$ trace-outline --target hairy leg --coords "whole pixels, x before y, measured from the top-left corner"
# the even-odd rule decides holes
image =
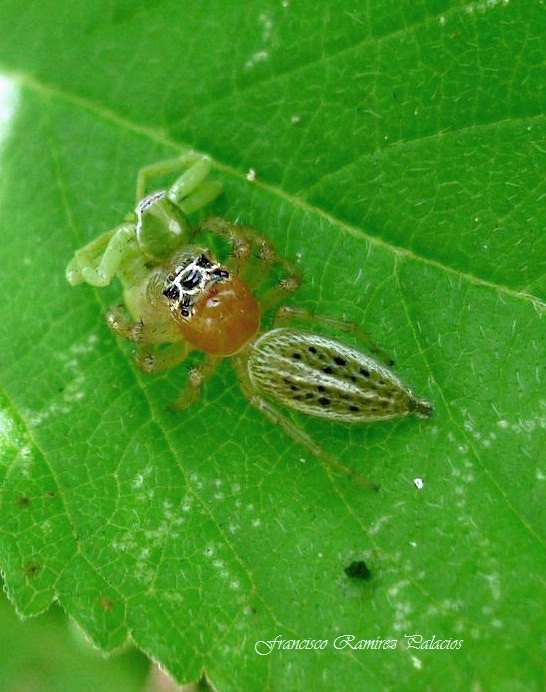
[[[134,224],[126,223],[104,233],[84,247],[76,251],[74,256],[67,266],[66,275],[70,285],[76,285],[85,281],[94,286],[105,286],[109,284],[122,264],[137,253]]]
[[[384,352],[358,324],[334,317],[318,315],[306,309],[284,306],[276,312],[274,323],[275,327],[282,326],[291,326],[295,321],[306,322],[313,324],[324,326],[352,335],[367,347],[372,354],[376,356],[385,364],[389,366],[394,365],[394,361]]]
[[[301,282],[299,273],[288,260],[278,257],[270,241],[264,236],[250,228],[237,225],[216,217],[211,217],[203,221],[198,227],[198,231],[209,230],[226,240],[231,246],[231,259],[237,261],[237,266],[252,290],[257,291],[272,271],[278,268],[283,272],[284,276],[260,298],[262,312],[277,304],[283,297],[297,290]],[[256,262],[251,262],[252,257]]]
[[[253,385],[248,374],[247,357],[244,353],[234,358],[234,364],[242,390],[250,404],[261,412],[273,423],[277,425],[297,443],[305,447],[315,456],[323,461],[333,472],[341,474],[366,489],[375,491],[379,488],[366,477],[348,468],[337,459],[319,446],[310,436],[263,398]]]
[[[215,371],[223,358],[207,355],[200,365],[190,370],[188,378],[188,383],[185,391],[174,403],[174,407],[178,410],[184,409],[190,406],[195,402],[199,395],[201,386],[208,380]]]

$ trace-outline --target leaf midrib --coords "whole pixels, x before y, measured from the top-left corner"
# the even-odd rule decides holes
[[[449,266],[437,260],[426,257],[367,233],[320,208],[286,192],[276,185],[260,181],[251,183],[257,186],[296,208],[304,213],[313,215],[337,227],[341,232],[386,250],[395,256],[404,258],[441,271],[473,285],[491,289],[499,293],[529,304],[539,311],[546,311],[546,303],[537,296],[512,289],[506,286]],[[181,152],[187,151],[190,147],[165,136],[161,130],[137,124],[113,111],[76,94],[73,94],[43,83],[26,73],[6,73],[7,77],[19,83],[20,87],[26,87],[48,98],[56,98],[86,111],[114,124],[121,129],[144,136],[156,144]],[[230,165],[214,159],[214,166],[220,171],[246,183],[246,173]]]

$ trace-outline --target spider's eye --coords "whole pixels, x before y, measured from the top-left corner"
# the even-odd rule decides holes
[[[191,300],[187,298],[185,298],[182,302],[180,306],[180,312],[183,317],[190,317]]]
[[[178,289],[175,285],[171,285],[162,292],[163,295],[170,299],[175,301],[179,299],[179,293]]]
[[[227,270],[220,268],[216,268],[212,273],[213,275],[217,277],[226,279],[229,278],[229,273]]]
[[[185,277],[180,279],[180,283],[183,288],[190,290],[196,287],[201,283],[202,279],[202,274],[192,267],[187,273]]]
[[[200,267],[205,268],[209,268],[212,266],[212,262],[203,254],[198,258],[196,265]]]

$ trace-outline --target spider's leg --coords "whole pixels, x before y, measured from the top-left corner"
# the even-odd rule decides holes
[[[254,292],[262,285],[272,271],[277,268],[284,274],[277,284],[268,290],[260,299],[264,311],[278,303],[283,297],[297,289],[301,282],[300,274],[288,260],[277,256],[272,244],[266,237],[250,228],[239,226],[217,217],[212,217],[204,220],[198,227],[198,231],[209,230],[228,241],[231,247],[231,260],[236,262],[238,271],[243,273],[248,284]],[[252,256],[257,262],[249,262]]]
[[[117,336],[136,343],[137,347],[134,358],[138,367],[146,373],[157,373],[170,369],[185,360],[191,349],[185,341],[179,338],[179,334],[173,327],[171,322],[165,321],[148,322],[134,321],[129,318],[122,307],[113,307],[107,311],[106,320],[109,327]]]
[[[183,394],[174,403],[175,409],[180,410],[188,407],[195,402],[199,394],[201,386],[207,381],[217,368],[223,358],[207,355],[200,365],[191,369],[188,378],[188,384]]]
[[[94,286],[105,286],[109,284],[119,269],[128,259],[132,259],[138,252],[135,236],[135,226],[131,223],[125,223],[101,235],[84,247],[76,251],[75,255],[68,265],[66,271],[67,280],[73,285],[86,282]]]
[[[323,461],[331,471],[342,475],[368,490],[375,491],[379,489],[371,480],[347,467],[321,447],[306,433],[263,398],[253,385],[248,373],[247,357],[243,354],[234,358],[234,364],[242,390],[251,405],[260,411],[273,423],[279,426],[297,443],[305,447],[315,456]]]
[[[167,195],[170,200],[180,206],[184,213],[189,214],[211,202],[220,194],[222,187],[218,182],[204,182],[211,169],[211,161],[208,157],[193,151],[189,151],[179,157],[162,161],[143,167],[138,173],[136,189],[136,196],[137,204],[144,198],[149,182],[155,178],[183,170],[183,172],[167,190]]]
[[[213,202],[222,192],[223,188],[222,184],[217,181],[204,181],[190,194],[177,203],[178,205],[186,215],[189,215]]]
[[[251,255],[253,243],[249,235],[240,227],[220,217],[209,217],[196,226],[195,233],[210,231],[227,241],[230,247],[230,257],[236,261],[238,270],[243,272]]]
[[[301,274],[291,262],[283,257],[278,256],[271,242],[261,234],[256,234],[254,241],[256,263],[252,265],[252,273],[248,277],[248,281],[254,290],[258,289],[272,271],[280,272],[281,276],[274,285],[269,288],[260,298],[263,313],[278,304],[284,298],[298,289],[301,284]]]
[[[169,370],[183,362],[187,357],[190,350],[185,342],[178,342],[169,344],[160,348],[153,344],[139,343],[134,356],[135,363],[139,369],[149,374],[157,374]]]
[[[142,320],[135,321],[128,317],[125,306],[117,306],[109,309],[106,314],[106,321],[109,328],[118,336],[124,339],[135,342],[141,342],[145,344],[159,344],[172,343],[177,344],[183,341],[175,324],[168,319]]]
[[[261,306],[264,312],[273,307],[274,307],[286,297],[296,291],[301,286],[301,274],[294,268],[288,264],[290,268],[290,272],[269,289],[260,299]]]
[[[334,329],[352,335],[362,343],[371,353],[388,366],[394,365],[394,360],[387,355],[358,324],[334,317],[318,315],[306,309],[286,306],[282,306],[276,311],[274,322],[274,327],[291,325],[296,321],[305,322]]]
[[[143,167],[138,171],[136,187],[136,198],[137,204],[145,195],[150,181],[156,178],[176,173],[182,170],[185,172],[178,179],[187,177],[189,169],[198,162],[205,162],[198,165],[198,170],[202,170],[205,174],[201,176],[201,181],[207,175],[210,169],[210,164],[206,164],[207,158],[193,151],[189,151],[179,156],[174,158],[159,161]]]

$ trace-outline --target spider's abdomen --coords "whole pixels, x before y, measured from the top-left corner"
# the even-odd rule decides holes
[[[264,333],[252,345],[248,363],[249,375],[256,388],[262,393],[289,407],[311,415],[346,422],[362,422],[382,420],[414,413],[422,417],[430,416],[433,408],[428,402],[418,399],[385,367],[373,359],[346,345],[329,338],[307,332],[281,328]]]
[[[185,338],[192,346],[210,355],[228,356],[238,352],[258,331],[260,326],[260,307],[248,287],[239,277],[232,277],[227,280],[210,286],[195,304],[192,316],[179,320],[179,327]]]

